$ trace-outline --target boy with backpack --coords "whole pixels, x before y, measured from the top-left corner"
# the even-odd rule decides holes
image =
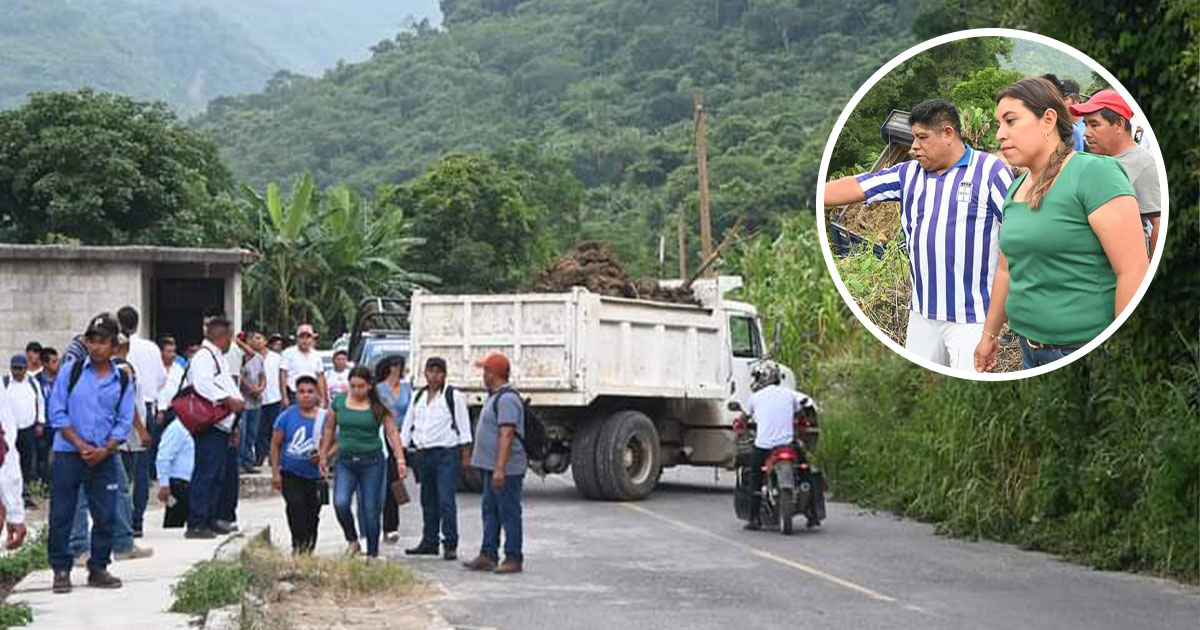
[[[424,525],[422,538],[418,546],[406,550],[406,555],[437,555],[439,551],[439,532],[444,560],[457,559],[458,532],[455,496],[457,471],[461,460],[465,460],[467,452],[464,447],[471,443],[470,423],[465,396],[446,383],[446,364],[443,358],[431,357],[426,362],[424,373],[427,385],[415,393],[405,415],[400,433],[403,445],[417,450],[416,465],[421,488],[420,495]]]
[[[67,367],[66,376],[75,382],[54,390],[50,408],[51,423],[57,431],[53,446],[56,457],[52,472],[52,491],[48,549],[49,562],[54,572],[53,589],[55,593],[71,592],[70,571],[74,560],[68,543],[80,487],[85,489],[93,522],[92,547],[88,563],[88,585],[101,588],[119,588],[123,583],[107,571],[111,556],[118,495],[119,459],[113,456],[132,430],[135,400],[128,378],[113,362],[119,335],[117,320],[110,314],[104,313],[92,319],[85,333],[88,356]]]

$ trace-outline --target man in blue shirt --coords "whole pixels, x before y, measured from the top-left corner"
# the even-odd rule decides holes
[[[53,446],[55,461],[52,467],[52,491],[48,549],[49,562],[54,572],[53,589],[55,593],[71,592],[70,572],[74,559],[68,547],[80,486],[86,493],[93,523],[91,552],[87,565],[89,587],[118,588],[123,584],[106,570],[111,558],[118,495],[118,459],[113,456],[132,430],[134,410],[134,390],[127,378],[123,376],[112,359],[118,344],[119,327],[116,320],[110,313],[103,313],[91,320],[85,334],[88,356],[68,362],[59,373],[51,399],[50,414],[51,424],[56,430]],[[70,384],[74,372],[78,380]],[[83,364],[77,368],[74,363],[81,360]]]
[[[1040,77],[1047,80],[1058,88],[1064,104],[1069,109],[1082,103],[1081,89],[1077,81],[1067,78],[1060,79],[1055,74],[1045,74]],[[1075,151],[1084,152],[1088,150],[1084,135],[1086,130],[1086,125],[1081,117],[1077,117],[1072,114],[1073,140],[1073,147]]]

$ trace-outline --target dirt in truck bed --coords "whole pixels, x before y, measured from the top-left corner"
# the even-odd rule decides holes
[[[610,245],[597,242],[585,242],[564,254],[556,261],[535,276],[530,287],[531,291],[541,293],[556,293],[567,292],[576,286],[585,287],[591,292],[603,295],[685,304],[699,304],[691,290],[662,288],[655,279],[630,277],[614,255]]]

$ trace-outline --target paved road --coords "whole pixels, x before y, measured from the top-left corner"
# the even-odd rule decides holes
[[[577,497],[568,477],[530,478],[526,493],[526,573],[514,576],[478,575],[436,558],[414,561],[417,569],[442,583],[446,595],[436,606],[449,622],[462,629],[555,630],[687,628],[691,630],[747,628],[947,629],[1116,630],[1171,628],[1194,630],[1200,618],[1200,590],[1166,581],[1118,573],[1099,572],[1005,545],[957,541],[935,535],[931,526],[871,513],[847,504],[830,503],[828,520],[821,530],[785,537],[775,532],[743,532],[732,513],[732,474],[714,482],[712,470],[682,468],[669,470],[652,498],[638,503],[588,502]],[[464,531],[461,555],[472,556],[479,541],[478,496],[460,495],[460,520]],[[403,528],[412,544],[418,528],[416,509],[406,509]]]

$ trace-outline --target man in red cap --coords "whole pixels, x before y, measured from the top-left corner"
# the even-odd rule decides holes
[[[505,574],[521,572],[523,563],[521,505],[523,478],[528,462],[522,442],[525,431],[525,419],[523,400],[519,392],[509,384],[510,363],[503,354],[493,353],[474,363],[483,370],[483,381],[489,395],[480,412],[471,465],[482,470],[483,486],[481,508],[483,524],[483,538],[478,557],[463,564],[467,569]],[[501,529],[504,533],[505,560],[499,564],[499,548]]]
[[[1149,252],[1153,252],[1159,237],[1159,226],[1161,210],[1161,191],[1156,161],[1151,153],[1137,144],[1133,137],[1131,121],[1133,114],[1131,108],[1115,90],[1102,90],[1093,95],[1086,103],[1070,106],[1070,114],[1083,117],[1086,126],[1085,137],[1090,152],[1114,157],[1121,163],[1130,179],[1149,240]]]

